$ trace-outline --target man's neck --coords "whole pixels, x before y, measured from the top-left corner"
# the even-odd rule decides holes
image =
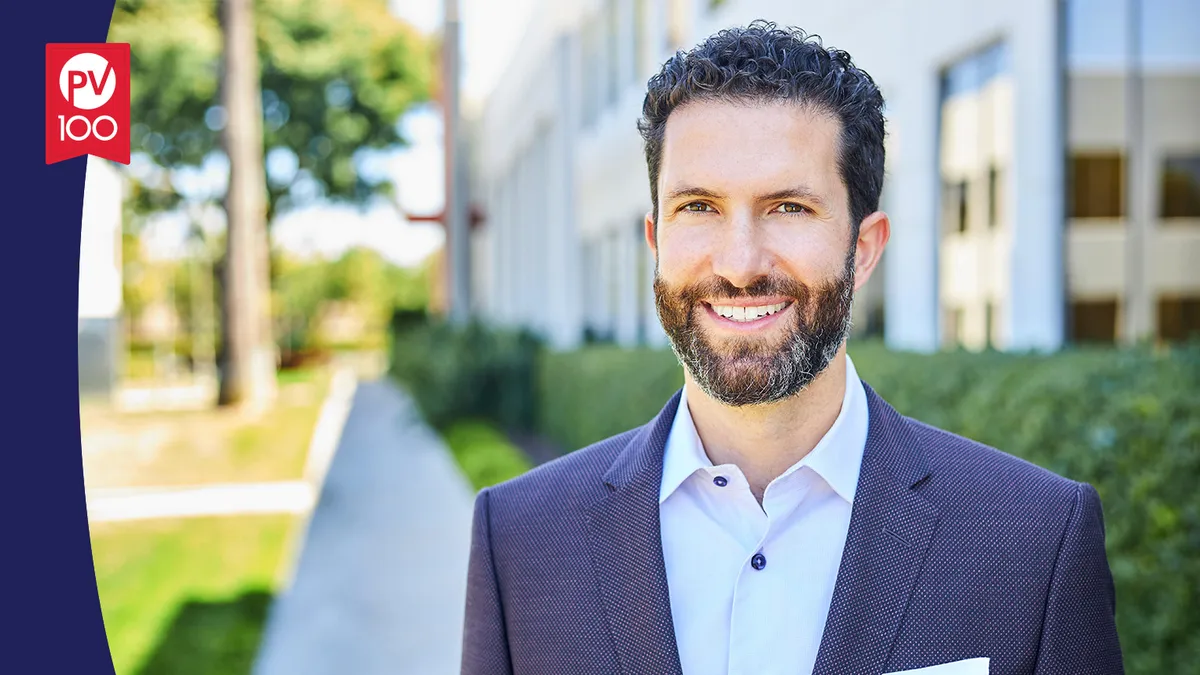
[[[761,503],[767,485],[791,466],[805,457],[830,429],[840,413],[846,385],[846,357],[844,344],[831,363],[805,390],[790,398],[773,404],[759,406],[731,407],[716,401],[703,392],[689,374],[685,378],[689,411],[704,448],[713,464],[734,463],[743,472],[757,500]]]

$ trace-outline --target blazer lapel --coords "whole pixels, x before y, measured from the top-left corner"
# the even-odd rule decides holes
[[[844,673],[871,675],[882,673],[908,604],[908,600],[921,569],[938,520],[938,510],[912,488],[930,474],[924,457],[908,430],[907,421],[864,383],[868,397],[869,429],[847,537],[825,627],[813,673],[817,675]]]
[[[638,433],[603,477],[611,492],[587,511],[590,551],[614,644],[623,672],[632,675],[649,673],[681,675],[681,668],[673,625],[661,540],[658,501],[664,447],[681,394],[677,392],[654,420]]]

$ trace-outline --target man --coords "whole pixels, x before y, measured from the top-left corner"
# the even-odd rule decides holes
[[[657,264],[654,286],[660,320],[685,371],[685,384],[649,423],[588,447],[480,493],[476,502],[462,673],[878,674],[936,667],[919,673],[1108,674],[1123,672],[1100,500],[1092,487],[898,414],[859,378],[845,349],[853,293],[869,279],[889,239],[890,223],[878,207],[884,164],[882,95],[845,52],[824,48],[802,32],[759,22],[719,33],[690,52],[674,56],[650,82],[641,120],[653,203],[644,230]]]

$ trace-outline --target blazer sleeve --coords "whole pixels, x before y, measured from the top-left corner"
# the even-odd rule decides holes
[[[461,675],[511,675],[512,671],[509,654],[503,610],[492,554],[490,527],[489,490],[485,487],[475,499],[465,609]]]
[[[1115,591],[1106,553],[1103,513],[1099,495],[1090,484],[1077,482],[1075,500],[1058,553],[1045,610],[1035,675],[1124,675],[1122,655],[1115,623]]]

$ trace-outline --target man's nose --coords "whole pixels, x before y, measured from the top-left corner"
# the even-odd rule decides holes
[[[761,228],[750,213],[739,213],[725,223],[720,236],[716,238],[715,250],[711,254],[714,274],[722,277],[738,288],[745,288],[757,279],[770,274],[771,257],[764,245]]]

